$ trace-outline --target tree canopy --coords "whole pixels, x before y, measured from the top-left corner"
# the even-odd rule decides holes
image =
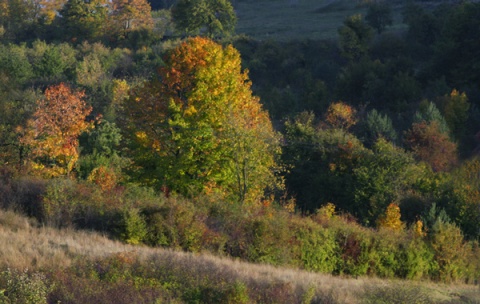
[[[263,110],[258,98],[252,95],[247,73],[241,70],[241,62],[239,52],[231,46],[223,47],[208,39],[202,38],[190,38],[165,56],[165,66],[159,69],[159,80],[154,80],[134,90],[124,107],[126,118],[126,134],[135,146],[132,150],[139,174],[146,181],[158,186],[185,194],[213,191],[243,201],[252,201],[262,196],[266,186],[274,184],[276,165],[275,158],[279,151],[278,137],[272,126],[267,112]]]
[[[218,35],[228,35],[234,32],[236,21],[236,16],[232,4],[227,0],[179,0],[173,10],[173,18],[178,29],[189,34],[201,33],[205,29],[205,34],[210,37]]]

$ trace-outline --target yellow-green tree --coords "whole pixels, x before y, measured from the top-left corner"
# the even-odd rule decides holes
[[[121,38],[125,38],[132,31],[142,29],[153,29],[154,23],[151,13],[151,6],[147,0],[112,0],[111,7],[112,5],[111,20],[113,27],[111,28],[112,32],[118,33]]]
[[[37,101],[37,107],[32,119],[28,121],[24,134],[21,139],[21,142],[30,147],[32,154],[31,162],[33,170],[47,176],[69,175],[79,157],[78,140],[78,135],[92,127],[92,123],[86,121],[87,116],[91,113],[92,108],[86,105],[84,98],[84,92],[73,90],[64,83],[46,88],[44,95],[46,97]]]
[[[404,225],[402,221],[401,220],[401,216],[400,209],[398,205],[394,203],[390,203],[392,204],[389,204],[384,214],[379,218],[378,223],[378,227],[381,228],[389,229],[395,231],[399,231],[403,229]]]
[[[137,171],[144,181],[162,188],[185,194],[195,194],[201,192],[215,192],[240,201],[254,201],[262,196],[266,187],[275,185],[278,180],[275,173],[278,168],[275,157],[280,153],[278,136],[273,128],[267,112],[263,110],[258,98],[252,95],[247,72],[241,70],[241,61],[239,52],[231,46],[224,47],[206,38],[192,38],[183,43],[164,58],[165,66],[159,70],[159,80],[147,83],[142,87],[134,89],[124,107],[126,137],[130,138]]]

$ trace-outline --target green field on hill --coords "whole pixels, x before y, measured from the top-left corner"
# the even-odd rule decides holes
[[[262,40],[269,40],[267,39],[286,41],[300,39],[335,39],[337,36],[337,30],[342,24],[345,18],[350,15],[366,13],[366,6],[357,1],[341,0],[273,0],[269,1],[254,1],[238,2],[235,4],[238,20],[236,31],[239,34],[245,34],[254,38]],[[402,23],[401,11],[402,5],[393,6],[395,11],[394,20],[394,25],[389,29],[396,29],[404,27]]]

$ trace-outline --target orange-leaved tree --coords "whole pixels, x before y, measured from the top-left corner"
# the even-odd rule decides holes
[[[78,135],[92,127],[94,123],[86,121],[87,116],[91,113],[92,108],[86,104],[83,98],[85,95],[83,91],[75,91],[62,82],[61,84],[48,87],[45,91],[44,98],[37,101],[37,107],[32,119],[27,122],[27,127],[20,141],[31,148],[31,164],[33,169],[39,172],[43,175],[52,177],[62,175],[69,175],[79,157],[78,140]]]
[[[418,160],[428,163],[434,171],[449,171],[457,162],[457,146],[446,134],[442,133],[437,122],[435,121],[428,123],[424,121],[420,123],[414,123],[410,129],[405,133],[405,142],[407,147],[411,149]]]
[[[347,130],[352,126],[356,124],[356,116],[355,118],[356,111],[355,109],[341,101],[330,104],[325,117],[326,122],[332,126],[332,127]]]
[[[159,80],[149,82],[133,91],[124,106],[125,124],[125,135],[134,144],[131,149],[139,174],[145,182],[184,194],[193,194],[201,192],[214,192],[239,201],[252,201],[261,197],[266,187],[275,184],[277,180],[275,173],[278,168],[275,158],[280,152],[278,135],[273,128],[267,112],[263,110],[258,98],[252,95],[247,72],[241,70],[241,61],[239,52],[231,46],[223,47],[209,39],[196,37],[189,39],[173,50],[164,58],[165,66],[159,70]]]

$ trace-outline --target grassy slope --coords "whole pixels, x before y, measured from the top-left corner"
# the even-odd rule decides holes
[[[307,290],[314,288],[316,295],[329,295],[333,302],[340,303],[358,303],[363,296],[377,294],[382,297],[394,296],[399,292],[406,294],[411,294],[414,299],[426,298],[439,303],[461,303],[460,298],[469,299],[470,303],[480,303],[480,293],[478,287],[472,286],[447,286],[428,283],[397,281],[388,281],[371,278],[363,278],[359,279],[334,277],[329,275],[317,274],[294,269],[278,268],[266,265],[257,265],[224,258],[216,257],[206,254],[192,254],[161,249],[127,245],[111,240],[98,234],[71,230],[58,230],[46,227],[39,227],[29,220],[12,212],[0,211],[0,269],[11,268],[37,270],[68,267],[75,259],[80,257],[90,259],[108,256],[115,253],[134,252],[146,265],[151,261],[160,261],[167,270],[174,271],[179,276],[187,274],[198,278],[211,277],[223,277],[229,280],[233,279],[255,286],[271,286],[275,284],[280,284],[290,286],[292,290],[298,290],[299,296]]]
[[[355,14],[365,14],[367,8],[358,5],[359,1],[349,0],[296,0],[297,4],[290,4],[293,0],[272,0],[268,1],[250,1],[238,2],[235,6],[238,18],[237,31],[238,34],[245,34],[261,40],[268,39],[285,41],[299,39],[333,39],[337,37],[337,31],[346,17]],[[393,30],[403,26],[401,23],[401,6],[394,6],[394,25],[389,29]]]

